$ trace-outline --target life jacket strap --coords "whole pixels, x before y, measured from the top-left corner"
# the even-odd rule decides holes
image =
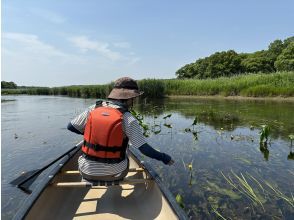
[[[126,150],[124,147],[110,146],[103,146],[98,144],[94,144],[90,143],[85,140],[84,141],[84,146],[85,146],[92,149],[96,151],[102,151],[115,153],[116,152],[122,152]]]

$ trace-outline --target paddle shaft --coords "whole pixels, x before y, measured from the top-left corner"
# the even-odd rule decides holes
[[[37,171],[32,175],[24,180],[20,183],[17,185],[20,186],[22,185],[31,179],[38,175],[43,171],[56,162],[71,152],[77,148],[79,146],[76,146],[71,149],[67,151],[67,152],[60,156],[50,163]]]

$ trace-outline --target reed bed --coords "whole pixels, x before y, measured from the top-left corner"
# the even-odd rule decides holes
[[[276,96],[289,97],[294,96],[294,72],[277,72],[279,73],[263,74],[248,74],[229,77],[223,77],[215,79],[207,79],[203,80],[197,79],[149,79],[139,80],[138,82],[140,90],[144,91],[143,98],[162,98],[166,96],[178,96],[182,95],[187,96],[211,96],[215,95],[226,96],[272,97]],[[64,95],[72,97],[95,98],[106,98],[113,86],[113,82],[109,84],[101,85],[89,85],[56,87],[50,88],[45,87],[21,89],[9,89],[1,90],[3,95],[10,94],[48,95]]]
[[[281,73],[263,74],[248,74],[230,77],[223,77],[215,79],[211,79],[201,80],[197,79],[173,80],[165,80],[165,93],[170,96],[177,95],[184,95],[209,96],[213,95],[230,96],[251,96],[255,97],[274,96],[284,96],[286,97],[294,95],[294,72],[279,72]]]

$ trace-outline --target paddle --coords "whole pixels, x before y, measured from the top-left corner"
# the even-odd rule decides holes
[[[80,144],[77,145],[60,156],[47,165],[40,169],[33,170],[26,172],[24,172],[18,177],[9,183],[21,189],[27,193],[31,194],[31,190],[29,188],[30,186],[41,173],[56,162],[77,148]]]

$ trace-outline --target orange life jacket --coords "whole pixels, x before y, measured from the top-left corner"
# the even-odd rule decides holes
[[[110,107],[106,107],[100,106],[91,111],[88,118],[85,128],[84,133],[84,143],[82,147],[82,151],[86,158],[102,162],[109,163],[116,163],[120,162],[125,159],[126,150],[128,142],[128,139],[124,136],[122,128],[122,120],[123,114],[120,110]]]

